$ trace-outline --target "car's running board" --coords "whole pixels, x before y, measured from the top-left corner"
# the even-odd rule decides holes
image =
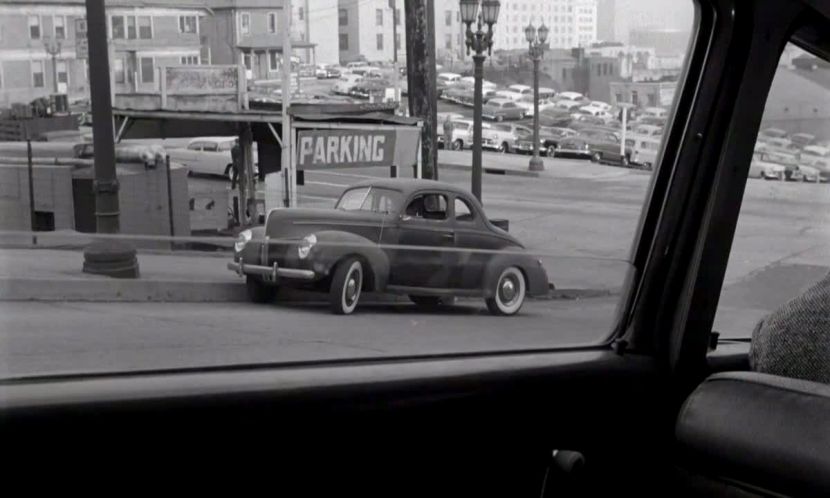
[[[483,297],[483,291],[479,289],[458,289],[440,288],[418,287],[408,286],[388,285],[385,290],[386,292],[396,294],[435,296],[447,296],[470,297]]]

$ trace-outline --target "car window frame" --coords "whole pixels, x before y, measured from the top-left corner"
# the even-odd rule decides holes
[[[418,222],[430,222],[430,224],[444,224],[449,225],[452,218],[450,214],[450,195],[448,192],[436,189],[424,189],[420,190],[417,190],[410,194],[406,202],[402,204],[401,215],[407,219],[402,219],[405,223]],[[409,206],[418,196],[436,194],[444,196],[446,200],[446,215],[444,219],[439,220],[413,216],[406,214]]]
[[[465,196],[456,192],[452,199],[452,216],[453,224],[460,225],[463,227],[479,226],[480,225],[479,221],[481,217],[477,212],[473,202]],[[457,213],[455,203],[460,201],[465,204],[473,218],[469,220],[459,220],[457,217]]]

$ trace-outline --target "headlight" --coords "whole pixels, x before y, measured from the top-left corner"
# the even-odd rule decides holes
[[[241,252],[244,248],[247,243],[251,240],[252,236],[252,232],[249,230],[245,230],[240,232],[234,245],[234,250],[237,252]]]
[[[315,234],[310,234],[303,238],[298,247],[298,255],[300,259],[305,259],[309,254],[311,250],[317,242],[317,238]]]

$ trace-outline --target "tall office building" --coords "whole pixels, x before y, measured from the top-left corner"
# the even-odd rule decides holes
[[[537,28],[543,23],[551,29],[548,38],[550,48],[570,48],[595,42],[597,34],[597,15],[596,0],[503,0],[498,22],[495,27],[496,34],[494,49],[504,49],[508,50],[526,48],[527,44],[524,33],[525,27],[532,22]]]
[[[616,0],[597,0],[597,37],[598,41],[616,41],[615,25],[616,5]]]

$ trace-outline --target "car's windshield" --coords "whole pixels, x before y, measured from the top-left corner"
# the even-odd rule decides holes
[[[392,213],[398,211],[401,194],[399,191],[389,189],[374,187],[364,187],[346,190],[337,202],[334,208],[347,211],[369,211],[379,213]]]

